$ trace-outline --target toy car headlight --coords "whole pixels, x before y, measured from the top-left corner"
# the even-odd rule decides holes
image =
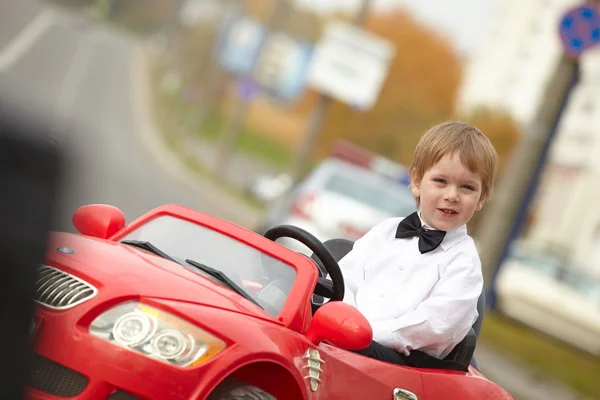
[[[181,367],[191,367],[202,363],[211,358],[225,348],[225,343],[209,333],[169,313],[138,302],[128,302],[119,305],[103,313],[92,322],[89,328],[91,334],[112,343],[164,362]]]

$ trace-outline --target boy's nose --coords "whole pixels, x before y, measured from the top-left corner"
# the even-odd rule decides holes
[[[448,187],[445,193],[445,198],[446,200],[454,202],[458,202],[459,198],[457,189],[452,187]]]

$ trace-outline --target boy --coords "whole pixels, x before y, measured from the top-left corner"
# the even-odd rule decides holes
[[[373,344],[357,353],[396,364],[409,365],[411,349],[442,360],[466,335],[478,316],[477,301],[482,291],[483,281],[480,261],[474,242],[467,234],[466,226],[475,211],[479,211],[492,193],[497,166],[497,154],[487,137],[471,125],[460,122],[450,121],[435,126],[426,132],[418,143],[410,170],[411,183],[410,187],[419,210],[406,218],[390,218],[377,225],[355,243],[353,249],[339,263],[343,273],[346,287],[344,301],[356,307],[369,321],[373,330]]]

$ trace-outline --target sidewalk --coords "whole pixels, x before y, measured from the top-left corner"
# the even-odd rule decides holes
[[[502,355],[479,343],[475,354],[479,365],[484,374],[510,392],[516,400],[589,400],[562,384],[545,378],[532,371],[525,365]],[[146,109],[138,114],[144,121],[145,129],[140,133],[139,137],[144,146],[149,148],[157,160],[165,169],[174,173],[177,179],[183,179],[189,185],[192,180],[199,191],[220,191],[224,189],[214,182],[204,178],[189,170],[179,155],[167,147],[161,133],[152,118],[151,100],[147,98],[149,90],[137,90],[137,98],[132,100],[138,104],[137,108]],[[241,189],[258,175],[272,170],[258,160],[243,154],[234,154],[225,179],[230,183]],[[189,140],[185,145],[185,155],[194,157],[197,162],[209,170],[214,165],[215,149],[205,142]],[[239,200],[231,198],[226,201],[225,207],[240,207],[240,217],[230,221],[251,228],[259,217],[258,213]],[[139,64],[133,68],[142,76],[148,78],[148,61],[143,55],[146,51],[140,50],[140,57],[134,57],[134,62]]]

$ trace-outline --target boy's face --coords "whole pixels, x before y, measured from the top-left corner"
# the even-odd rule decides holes
[[[420,197],[420,204],[421,216],[427,224],[438,230],[449,231],[466,224],[472,217],[475,211],[480,211],[486,199],[481,196],[482,186],[482,180],[479,174],[471,172],[461,162],[458,154],[448,154],[441,159],[426,172],[421,180],[412,179],[411,189],[415,197]]]

